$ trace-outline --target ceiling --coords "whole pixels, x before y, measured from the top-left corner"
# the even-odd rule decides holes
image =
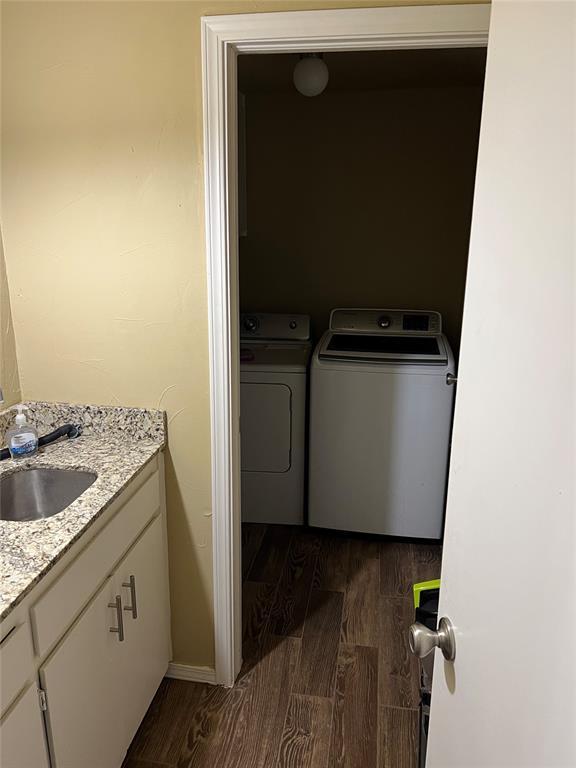
[[[483,85],[486,58],[486,48],[459,48],[455,49],[434,49],[335,52],[324,54],[324,59],[329,69],[330,77],[327,90],[338,91],[377,90],[397,88],[477,86]],[[238,75],[239,89],[244,92],[293,90],[292,75],[294,67],[299,59],[298,54],[248,54],[238,56]]]

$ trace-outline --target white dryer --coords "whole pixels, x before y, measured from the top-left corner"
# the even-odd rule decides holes
[[[304,315],[252,314],[242,314],[240,327],[241,343],[241,392],[240,415],[241,447],[241,505],[242,521],[302,525],[304,521],[304,496],[307,384],[308,364],[311,350],[309,317]]]
[[[441,326],[441,316],[438,312],[416,311],[338,309],[331,313],[330,326],[315,350],[311,367],[309,479],[309,522],[312,526],[406,537],[439,539],[442,535],[454,392],[455,368],[453,356]]]

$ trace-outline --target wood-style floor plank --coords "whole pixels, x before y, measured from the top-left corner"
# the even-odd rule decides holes
[[[380,751],[379,762],[379,768],[418,768],[419,722],[419,715],[418,710],[384,707],[380,707],[379,714],[380,737],[379,746]]]
[[[355,539],[350,541],[347,586],[344,600],[341,641],[345,643],[378,647],[380,636],[379,614],[380,610],[379,581],[379,573],[380,569],[378,543],[369,540]]]
[[[263,768],[275,766],[279,750],[290,697],[291,684],[300,649],[300,640],[267,636],[262,657],[258,664],[249,671],[233,689],[215,688],[200,701],[183,746],[177,768]]]
[[[247,577],[251,581],[257,581],[269,583],[278,583],[283,570],[292,536],[292,528],[287,526],[275,525],[268,526],[259,549],[255,557]]]
[[[327,534],[322,534],[313,584],[315,589],[334,591],[346,591],[349,570],[350,540],[342,536]]]
[[[340,648],[336,684],[332,736],[328,768],[376,768],[378,743],[375,720],[378,710],[378,650],[374,648],[342,644]]]
[[[406,597],[411,595],[414,578],[412,545],[408,542],[382,541],[380,545],[380,594],[390,597]]]
[[[296,532],[292,538],[283,572],[279,584],[270,622],[270,632],[275,635],[301,637],[309,600],[319,547],[319,538],[315,535],[308,532]]]
[[[293,692],[307,695],[329,697],[333,696],[343,605],[343,594],[339,592],[312,590],[302,639],[302,650],[294,684]]]
[[[245,581],[243,585],[243,602],[242,609],[243,631],[243,643],[242,647],[244,664],[243,674],[247,671],[247,667],[251,667],[259,661],[262,649],[262,643],[277,589],[276,585],[259,582]]]
[[[215,686],[206,686],[189,721],[186,736],[183,742],[176,768],[207,768],[217,765],[225,766],[228,753],[237,736],[237,732],[242,720],[242,708],[246,691],[246,683],[242,681],[231,689]]]
[[[188,728],[188,724],[197,709],[203,693],[210,686],[179,680],[164,678],[148,711],[135,737],[128,754],[129,759],[172,765],[176,765]]]
[[[289,706],[281,742],[278,760],[278,768],[327,768],[332,722],[332,700],[325,698],[305,696],[294,694],[290,697]]]
[[[411,654],[408,642],[408,628],[414,620],[414,610],[412,601],[408,598],[392,598],[381,596],[380,616],[381,620],[380,655],[380,704],[384,705],[408,708],[417,708],[419,703],[418,663],[416,657]]]
[[[427,543],[412,543],[414,582],[415,583],[436,579],[440,578],[441,571],[442,549],[441,544]]]
[[[230,768],[268,768],[275,765],[279,750],[297,663],[300,652],[300,640],[288,637],[278,637],[267,635],[263,657],[257,666],[250,672],[241,714],[241,727],[237,728],[235,736],[225,757],[226,763],[215,763]]]
[[[266,524],[250,523],[244,523],[242,526],[242,569],[243,579],[246,579],[258,552],[261,546],[268,526]]]

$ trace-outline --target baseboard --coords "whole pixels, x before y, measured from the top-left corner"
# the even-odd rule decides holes
[[[216,685],[216,674],[214,668],[196,666],[192,666],[184,664],[176,663],[171,662],[168,667],[166,677],[194,682]]]

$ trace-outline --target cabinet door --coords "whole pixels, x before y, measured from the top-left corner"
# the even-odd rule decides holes
[[[47,717],[55,768],[119,768],[129,742],[123,723],[123,711],[126,694],[123,648],[127,641],[121,642],[119,634],[109,630],[118,626],[116,609],[109,607],[118,593],[113,579],[109,578],[87,607],[76,623],[40,671],[41,681],[47,696]]]
[[[5,768],[49,768],[45,737],[44,725],[38,699],[37,687],[34,683],[25,692],[1,722],[0,751],[0,765]]]
[[[124,724],[131,738],[135,733],[167,669],[170,655],[169,622],[169,600],[162,518],[157,518],[145,531],[118,567],[115,574],[116,591],[121,593],[124,610],[124,624],[126,640],[122,649],[124,655],[123,668],[126,689],[129,693],[129,700],[125,700],[123,714]]]

